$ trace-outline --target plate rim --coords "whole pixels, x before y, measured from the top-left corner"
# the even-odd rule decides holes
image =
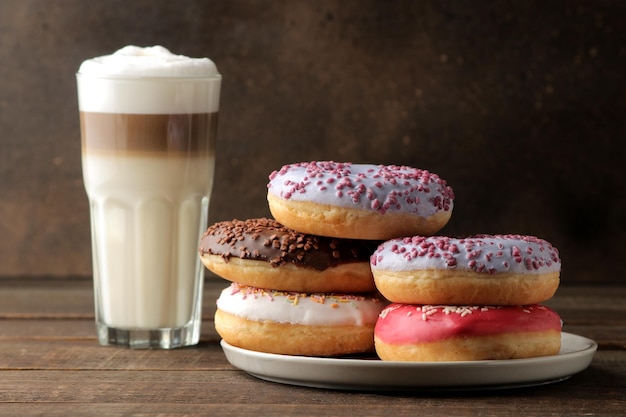
[[[583,336],[562,332],[562,350],[556,355],[520,359],[443,362],[414,362],[384,361],[374,358],[334,358],[277,354],[253,351],[234,346],[221,339],[220,344],[229,362],[235,367],[259,379],[292,385],[332,389],[382,391],[416,389],[453,390],[514,388],[549,384],[564,380],[585,369],[589,366],[598,347],[597,342]],[[437,371],[444,374],[448,372],[473,372],[482,370],[483,379],[464,381],[460,383],[441,381],[420,381],[420,373]],[[390,384],[375,384],[358,378],[360,372],[379,372],[384,378],[386,372],[416,373],[416,380]],[[314,376],[295,370],[293,374],[276,368],[275,364],[286,364],[308,371],[314,370]],[[522,370],[525,375],[520,377],[510,376],[502,377],[498,375],[498,370],[509,371]],[[332,371],[336,369],[350,370],[346,375]],[[538,371],[539,377],[534,377],[529,371]],[[357,375],[355,380],[350,376],[356,369]]]

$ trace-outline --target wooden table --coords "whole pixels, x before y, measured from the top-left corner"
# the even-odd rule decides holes
[[[218,278],[208,278],[205,289],[203,335],[201,342],[197,347],[166,351],[101,347],[95,337],[91,280],[84,278],[26,278],[0,278],[0,415],[44,415],[48,416],[87,415],[216,415],[285,416],[289,415],[328,416],[338,415],[387,416],[442,415],[527,416],[626,415],[626,286],[595,286],[569,287],[563,284],[553,299],[546,303],[562,315],[565,331],[597,340],[599,347],[589,368],[562,382],[538,387],[481,392],[425,392],[379,393],[329,390],[286,385],[259,380],[231,366],[221,350],[212,320],[217,293],[228,284]]]

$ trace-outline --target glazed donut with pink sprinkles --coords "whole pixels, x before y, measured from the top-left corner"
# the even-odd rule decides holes
[[[374,329],[380,313],[388,303],[378,293],[357,295],[352,294],[289,292],[258,288],[232,282],[229,287],[224,289],[217,300],[217,309],[215,315],[215,328],[219,335],[231,345],[254,351],[291,355],[320,356],[333,356],[374,351]]]
[[[440,177],[426,170],[403,166],[342,163],[325,161],[321,162],[305,162],[286,165],[270,175],[267,197],[271,213],[277,221],[294,230],[314,235],[356,239],[385,240],[401,236],[432,235],[445,226],[451,217],[454,195],[452,188]]]
[[[518,359],[543,356],[556,355],[560,351],[562,322],[558,314],[547,307],[540,305],[514,306],[417,305],[401,304],[391,304],[382,311],[375,326],[375,348],[378,355],[382,360],[398,361],[424,361],[428,362]]]
[[[559,286],[561,265],[558,250],[547,241],[533,236],[511,235],[477,235],[472,237],[456,238],[439,236],[425,237],[421,236],[393,239],[382,243],[370,258],[370,264],[376,285],[381,294],[392,302],[414,304],[481,305],[522,305],[540,303],[552,297]]]

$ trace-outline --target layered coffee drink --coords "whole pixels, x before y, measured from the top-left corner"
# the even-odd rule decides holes
[[[134,347],[169,348],[194,344],[199,340],[203,270],[197,254],[199,238],[206,227],[215,161],[215,146],[221,77],[212,61],[175,55],[161,47],[141,48],[130,46],[108,55],[83,62],[77,75],[82,145],[83,177],[90,204],[96,317],[100,342]]]

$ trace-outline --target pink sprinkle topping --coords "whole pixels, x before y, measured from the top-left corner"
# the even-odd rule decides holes
[[[560,271],[560,262],[558,250],[546,241],[532,236],[512,235],[479,235],[471,237],[457,238],[434,236],[429,237],[417,236],[390,240],[380,245],[372,258],[378,261],[371,266],[380,269],[466,269],[485,274],[496,274],[502,272],[535,273],[544,273],[550,271]]]
[[[286,165],[270,174],[268,188],[276,195],[284,199],[306,199],[325,204],[342,205],[376,211],[383,213],[390,211],[409,212],[427,217],[439,211],[450,211],[455,194],[443,179],[428,171],[404,166],[358,164],[316,161]],[[322,182],[328,185],[328,188],[319,186]]]

